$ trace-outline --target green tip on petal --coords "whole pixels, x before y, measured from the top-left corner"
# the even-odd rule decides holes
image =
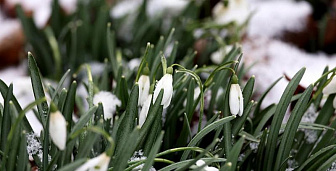
[[[173,72],[173,68],[172,67],[168,67],[166,71],[167,71],[167,74],[172,74]]]
[[[58,110],[56,106],[53,102],[51,102],[50,107],[50,112],[53,113],[57,111]]]
[[[149,75],[150,73],[150,71],[148,67],[147,66],[143,68],[142,73],[144,75]]]
[[[237,75],[233,75],[232,78],[232,84],[238,84],[238,79]]]

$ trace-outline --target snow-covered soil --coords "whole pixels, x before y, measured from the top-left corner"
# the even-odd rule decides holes
[[[286,31],[295,32],[299,32],[306,27],[306,19],[311,13],[311,8],[306,2],[280,1],[251,1],[251,7],[253,8],[254,12],[247,29],[247,37],[242,44],[244,56],[244,62],[248,65],[255,64],[248,73],[250,75],[255,75],[256,81],[256,90],[261,93],[265,91],[274,81],[285,74],[291,78],[297,71],[303,67],[306,67],[306,72],[300,84],[305,87],[314,82],[320,77],[325,67],[328,66],[332,68],[336,66],[336,55],[327,55],[321,52],[313,54],[304,51],[288,43],[284,42],[279,39]],[[288,82],[286,79],[282,79],[271,91],[265,99],[262,106],[266,106],[272,103],[277,103],[279,100]]]

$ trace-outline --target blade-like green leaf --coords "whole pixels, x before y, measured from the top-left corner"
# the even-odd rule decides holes
[[[290,152],[294,139],[296,131],[298,128],[303,115],[304,115],[305,111],[307,108],[308,103],[313,90],[313,85],[310,85],[305,91],[296,104],[295,107],[292,112],[288,121],[284,132],[282,138],[281,142],[276,159],[275,168],[275,170],[279,170],[279,169],[283,170],[285,168],[281,169],[280,166],[282,162],[289,156]]]
[[[277,106],[271,126],[269,135],[267,139],[266,150],[265,158],[266,160],[264,165],[266,170],[271,170],[273,166],[274,158],[276,151],[277,142],[278,138],[279,131],[286,111],[288,106],[295,91],[305,71],[305,68],[303,68],[299,71],[298,71],[289,83],[286,88],[282,96],[278,105]]]

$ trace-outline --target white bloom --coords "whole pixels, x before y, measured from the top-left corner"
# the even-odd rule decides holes
[[[150,83],[150,79],[148,75],[141,75],[138,81],[139,87],[139,91],[138,106],[142,106],[148,97],[149,95]]]
[[[336,78],[333,78],[327,86],[325,86],[325,87],[322,92],[324,92],[322,93],[328,95],[336,93]],[[334,98],[333,102],[333,106],[336,110],[336,98]]]
[[[212,53],[210,57],[211,61],[216,64],[221,64],[223,60],[227,53],[229,53],[233,47],[233,45],[228,45],[226,46],[224,47],[226,48],[221,48],[218,50]]]
[[[164,91],[163,97],[162,100],[161,105],[163,105],[163,108],[167,108],[170,104],[172,98],[173,90],[173,79],[171,74],[166,74],[157,82],[156,87],[154,93],[154,97],[153,104],[154,104],[158,96],[161,89],[165,90]]]
[[[336,93],[336,78],[333,78],[328,85],[325,86],[322,92],[324,92],[322,93],[328,95]]]
[[[139,116],[139,125],[141,128],[144,123],[146,119],[149,109],[152,98],[152,94],[150,94],[145,101],[142,108],[140,113]]]
[[[229,97],[229,101],[230,111],[233,115],[237,115],[242,116],[244,107],[243,104],[243,99],[242,92],[240,88],[239,84],[231,84]]]
[[[54,143],[60,150],[65,150],[67,132],[66,129],[66,121],[63,115],[58,111],[55,112],[53,112],[50,114],[49,127],[49,133],[51,138]]]
[[[50,4],[46,4],[45,6],[43,6],[37,10],[36,9],[33,13],[33,19],[37,27],[41,29],[45,27],[46,26],[49,19],[51,15],[51,11],[52,12],[50,7],[48,6],[46,6]]]
[[[110,157],[106,155],[106,153],[105,152],[100,155],[96,157],[89,160],[80,167],[75,170],[78,171],[105,171],[109,168],[108,167],[110,161]]]
[[[220,170],[214,167],[205,166],[206,167],[202,167],[204,168],[200,171],[218,171]],[[205,162],[203,160],[199,160],[196,162],[196,166],[200,167],[204,165],[205,165]]]
[[[75,12],[77,8],[77,0],[59,0],[59,2],[60,6],[64,9],[67,14],[70,14]]]
[[[101,91],[95,95],[93,99],[94,104],[97,105],[100,101],[103,105],[104,114],[104,118],[105,120],[109,119],[113,119],[113,114],[115,113],[116,109],[117,106],[121,106],[121,101],[115,95],[110,92],[105,91]]]
[[[225,7],[223,3],[217,3],[213,10],[213,14],[215,22],[219,24],[227,24],[231,22],[235,22],[239,25],[242,25],[248,18],[250,14],[250,10],[248,4],[246,0],[230,0],[227,7]]]

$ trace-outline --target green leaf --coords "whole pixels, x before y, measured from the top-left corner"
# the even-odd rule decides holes
[[[256,158],[255,161],[256,159],[257,170],[262,170],[264,160],[265,154],[264,156],[265,152],[266,140],[267,138],[268,130],[267,128],[263,131],[260,142],[258,146]]]
[[[216,121],[202,129],[198,134],[196,134],[194,138],[189,142],[188,147],[190,147],[194,146],[205,136],[210,132],[226,123],[234,119],[236,117],[234,116],[228,116],[230,117],[223,118],[217,121]],[[189,149],[182,154],[181,160],[186,160],[190,152]]]
[[[127,134],[127,140],[123,142],[125,143],[119,145],[120,150],[116,149],[120,152],[118,153],[116,153],[115,158],[113,161],[113,170],[123,170],[126,168],[127,164],[127,162],[131,157],[134,153],[134,151],[135,151],[140,139],[140,131],[139,127],[136,127],[133,131]]]
[[[277,142],[278,138],[279,131],[286,111],[288,106],[295,91],[305,71],[305,68],[303,68],[299,71],[298,71],[289,83],[286,88],[282,96],[278,105],[277,106],[271,126],[269,135],[267,139],[266,149],[266,153],[265,155],[266,159],[265,166],[264,164],[266,170],[271,170],[273,166],[274,158],[276,151]]]
[[[268,121],[274,114],[276,109],[276,105],[274,104],[273,104],[269,106],[260,113],[261,116],[263,116],[259,122],[258,122],[259,124],[258,125],[255,129],[253,135],[256,136],[261,132],[262,132],[263,127],[265,126]]]
[[[8,163],[6,169],[10,170],[14,170],[16,163],[18,163],[16,159],[17,159],[17,153],[19,149],[20,145],[20,139],[22,135],[22,130],[20,126],[19,127],[15,132],[16,135],[20,135],[19,136],[15,136],[13,137],[13,141],[9,144],[12,144],[5,147],[9,149],[8,152],[9,150],[8,159]],[[10,110],[11,116],[13,120],[12,124],[13,122],[14,124],[14,120],[18,117],[18,113],[13,103],[11,101],[10,104]],[[4,152],[7,152],[7,150],[6,148],[6,151]],[[4,159],[3,162],[5,161]],[[5,154],[6,156],[6,153]]]
[[[160,171],[167,171],[176,170],[178,168],[182,167],[193,160],[194,159],[188,159],[190,160],[185,160],[178,162],[175,163],[167,166],[159,170]],[[210,161],[211,160],[213,162],[224,162],[227,160],[223,158],[202,158],[200,159],[206,162]]]
[[[31,81],[33,89],[35,100],[40,99],[45,97],[44,88],[43,90],[42,80],[40,74],[39,68],[38,68],[35,60],[32,54],[29,51],[28,56],[28,60],[29,72],[31,77]],[[48,105],[46,101],[39,104],[37,105],[38,111],[40,116],[42,120],[42,125],[46,126],[48,111]]]
[[[94,106],[88,110],[85,114],[80,117],[80,118],[73,127],[73,128],[70,134],[70,137],[74,135],[75,133],[76,132],[83,128],[89,121],[93,116],[93,115],[96,111],[98,107],[96,106]]]
[[[78,159],[71,163],[57,170],[60,171],[72,171],[79,167],[86,162],[87,159],[85,158],[81,159]]]
[[[258,116],[258,115],[260,112],[260,108],[262,103],[266,96],[271,90],[283,77],[279,77],[281,78],[278,78],[275,82],[271,84],[267,90],[263,93],[258,101],[258,103],[256,107],[254,112],[254,116]]]
[[[148,156],[145,164],[142,169],[143,170],[149,170],[153,164],[155,156],[158,152],[160,148],[162,141],[161,143],[163,136],[164,132],[162,131],[158,138],[156,140],[155,144],[153,145],[151,150]]]
[[[307,166],[309,166],[313,164],[312,162],[324,155],[326,153],[330,151],[331,150],[335,149],[336,145],[331,145],[326,147],[325,147],[313,154],[302,164],[300,166],[297,170],[297,171],[301,171],[302,170]]]
[[[62,87],[64,83],[64,82],[69,75],[70,74],[70,70],[71,69],[67,70],[65,74],[63,75],[58,84],[55,90],[54,94],[52,94],[52,98],[51,98],[53,102],[55,98]]]
[[[327,99],[327,100],[322,108],[319,113],[320,113],[317,117],[315,121],[316,124],[327,125],[328,125],[330,119],[334,113],[333,102],[335,95],[329,95],[329,96]],[[313,149],[315,145],[315,143],[310,143],[304,142],[300,149],[299,147],[298,154],[300,154],[301,155],[296,155],[296,161],[300,164],[304,162],[309,156]],[[322,131],[317,131],[317,137],[320,137]]]
[[[226,164],[231,163],[231,167],[230,167],[232,171],[236,170],[236,167],[238,159],[240,153],[244,142],[245,136],[242,136],[234,145],[230,151],[229,156],[228,154],[227,160],[225,165],[228,165]],[[223,170],[222,168],[221,170]]]
[[[2,122],[1,127],[2,125],[1,132],[1,138],[0,142],[1,142],[0,150],[4,152],[6,147],[6,143],[9,132],[11,128],[11,124],[10,107],[10,101],[13,95],[13,86],[11,83],[8,89],[7,93],[4,99],[4,104],[3,115]]]
[[[204,156],[204,155],[218,143],[219,139],[214,140],[203,152],[202,152],[194,158],[188,163],[184,165],[184,166],[177,169],[176,171],[180,171],[185,170],[195,163],[197,163],[195,162]]]
[[[121,100],[121,105],[122,103],[121,108],[124,109],[125,109],[127,104],[128,104],[128,100],[129,98],[127,82],[125,76],[121,76],[121,78],[118,83],[117,85],[118,85],[116,90],[117,90],[116,94],[119,99]],[[131,93],[131,97],[133,95],[134,97],[134,94]]]
[[[17,171],[25,171],[29,160],[28,161],[27,144],[26,134],[23,132],[21,135],[20,139],[20,143],[18,155],[18,160],[16,161],[20,161],[17,164]]]
[[[0,79],[0,91],[2,95],[2,97],[6,97],[6,96],[8,92],[8,88],[6,84]],[[30,125],[30,124],[27,119],[25,115],[23,119],[25,128],[26,129],[28,133],[29,132],[33,131]],[[12,99],[11,99],[15,106],[19,113],[20,112],[22,111],[22,109],[15,96],[12,96]]]
[[[244,106],[245,110],[247,108],[247,104],[248,104],[252,96],[253,92],[254,85],[255,81],[255,77],[253,75],[248,81],[245,86],[242,93],[243,95],[244,102],[243,103],[245,107]]]
[[[125,115],[120,124],[116,137],[116,151],[117,155],[118,155],[122,154],[120,152],[121,148],[127,141],[129,135],[133,130],[135,126],[136,120],[137,115],[138,117],[138,110],[137,103],[138,105],[139,88],[138,84],[135,84],[132,89],[130,98],[127,105],[126,110],[127,111],[123,114]]]
[[[308,103],[313,90],[313,85],[310,85],[304,92],[296,104],[294,108],[286,125],[285,131],[284,131],[276,159],[275,168],[275,170],[279,170],[279,169],[283,170],[280,166],[286,158],[288,158],[294,139],[296,131],[298,128],[301,120],[307,108]]]
[[[232,133],[235,137],[239,132],[242,128],[243,128],[244,124],[248,117],[252,108],[254,105],[255,104],[253,100],[245,107],[243,114],[243,115],[232,121]]]
[[[333,155],[329,158],[323,163],[322,163],[318,169],[316,170],[326,170],[331,167],[332,163],[334,163],[336,159],[336,154]]]
[[[77,82],[75,81],[74,80],[70,86],[64,105],[62,113],[64,116],[67,122],[67,131],[70,132],[72,127],[72,114],[74,110],[75,104],[75,99],[77,86]]]

